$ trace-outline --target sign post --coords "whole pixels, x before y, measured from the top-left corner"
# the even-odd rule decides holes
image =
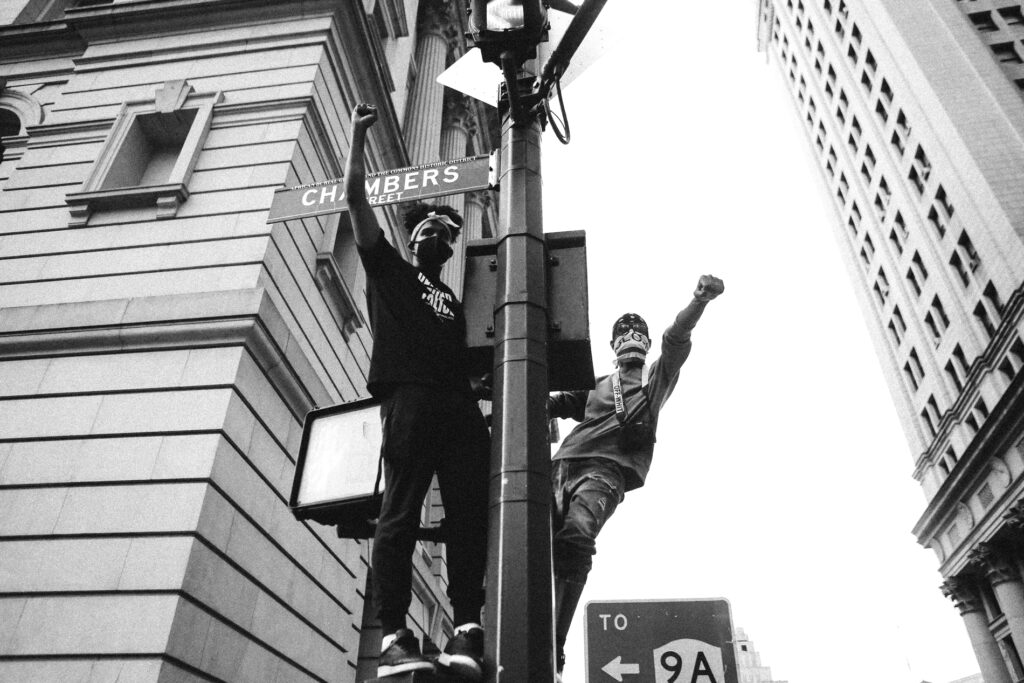
[[[703,600],[643,601],[593,601],[586,604],[585,636],[587,683],[739,683],[733,641],[731,615],[728,601],[723,599]]]

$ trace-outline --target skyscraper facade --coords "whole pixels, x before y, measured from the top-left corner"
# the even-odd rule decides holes
[[[338,539],[332,528],[297,521],[287,506],[304,415],[309,409],[365,397],[370,348],[362,271],[344,214],[267,224],[275,189],[337,178],[344,167],[350,136],[349,113],[357,102],[375,103],[381,113],[368,144],[368,170],[378,171],[490,152],[494,115],[434,81],[466,48],[463,11],[441,0],[6,0],[0,11],[0,680],[199,680],[354,681],[374,672],[380,637],[367,604],[368,541]],[[442,548],[422,543],[416,550],[411,627],[441,646],[451,628]],[[497,215],[485,193],[449,198],[466,218],[463,240],[486,236]],[[398,206],[378,209],[387,238],[408,257]],[[435,496],[425,506],[424,523],[435,524],[442,512]],[[462,270],[453,267],[444,275],[457,291]]]
[[[834,231],[870,330],[914,460],[913,475],[923,489],[927,505],[914,530],[919,542],[937,553],[944,590],[961,612],[986,683],[1024,680],[1024,555],[1019,541],[1024,522],[1024,291],[1024,13],[1018,0],[760,0],[758,43],[773,57],[791,94],[835,212]]]

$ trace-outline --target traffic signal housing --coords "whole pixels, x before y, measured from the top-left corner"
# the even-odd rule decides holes
[[[536,55],[536,45],[545,38],[547,27],[547,6],[543,0],[467,0],[469,34],[476,46],[480,48],[484,61],[501,65],[502,53],[510,53],[518,64]]]

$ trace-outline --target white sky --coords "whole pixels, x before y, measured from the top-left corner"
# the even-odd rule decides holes
[[[689,299],[700,273],[722,276],[727,292],[709,307],[694,336],[694,349],[662,417],[654,464],[645,488],[629,494],[599,538],[595,564],[569,639],[565,683],[584,682],[583,604],[589,600],[727,597],[735,624],[745,628],[775,679],[798,683],[944,683],[978,671],[962,620],[940,590],[935,554],[918,547],[910,531],[926,504],[911,475],[913,463],[833,234],[833,220],[806,137],[777,68],[756,51],[756,12],[753,0],[698,2],[652,0],[643,4],[612,0],[600,20],[619,41],[565,92],[574,141],[566,148],[544,134],[545,231],[585,229],[588,235],[590,315],[596,369],[601,374],[611,368],[607,339],[613,319],[627,310],[644,314],[657,337]]]

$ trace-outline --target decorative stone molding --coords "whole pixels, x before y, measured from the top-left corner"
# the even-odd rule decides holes
[[[21,122],[22,127],[20,134],[25,134],[28,126],[40,124],[44,118],[44,111],[40,103],[32,96],[15,89],[0,89],[0,108],[9,110],[15,113]]]
[[[1013,581],[1021,582],[1021,578],[1019,574],[1007,559],[1002,551],[989,542],[979,544],[967,554],[968,562],[982,571],[992,585]]]
[[[1012,475],[1009,468],[1003,459],[999,457],[993,457],[991,464],[991,469],[995,475],[995,479],[1004,489],[1010,485],[1012,481]]]
[[[957,505],[957,512],[956,516],[957,522],[964,530],[968,531],[974,528],[975,524],[975,519],[973,514],[968,505],[962,502]]]
[[[983,607],[977,589],[972,580],[962,577],[950,577],[939,586],[944,596],[952,600],[959,613],[963,615],[973,612],[983,611]]]
[[[324,293],[327,304],[341,331],[342,337],[346,342],[356,329],[364,327],[365,322],[356,302],[356,298],[347,285],[341,275],[341,270],[332,254],[327,252],[319,252],[316,257],[315,281],[319,290]]]
[[[446,94],[444,102],[443,123],[443,128],[459,128],[469,137],[473,136],[476,131],[475,113],[467,96],[451,91]]]

